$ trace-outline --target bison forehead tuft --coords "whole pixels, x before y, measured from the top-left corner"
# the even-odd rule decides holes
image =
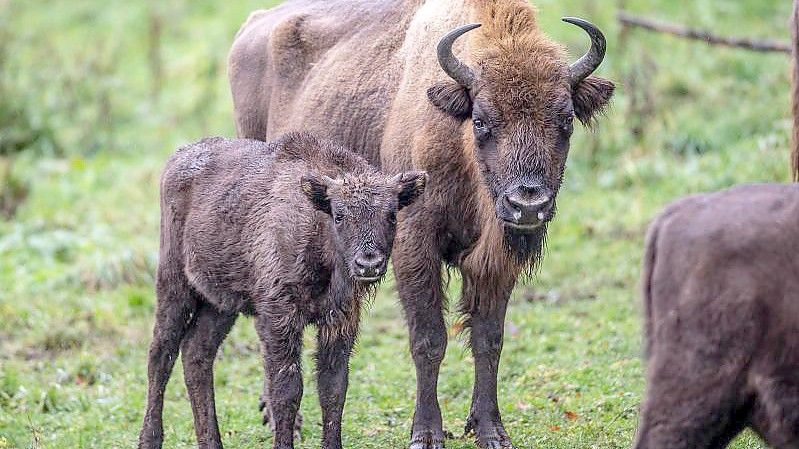
[[[507,118],[519,115],[529,115],[534,111],[562,106],[569,99],[569,85],[568,66],[565,60],[550,54],[532,53],[491,53],[478,62],[480,83],[487,96],[496,108]]]
[[[387,179],[381,176],[377,176],[372,174],[364,174],[362,175],[346,175],[342,178],[342,182],[334,189],[333,193],[342,201],[353,207],[364,207],[371,206],[393,193],[393,189],[389,185]]]

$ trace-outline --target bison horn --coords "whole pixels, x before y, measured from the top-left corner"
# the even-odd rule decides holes
[[[336,179],[329,177],[325,175],[322,175],[322,179],[325,185],[329,187],[335,186],[337,185],[339,186],[345,184],[345,180],[341,179],[336,178]]]
[[[602,32],[594,25],[589,22],[579,18],[571,17],[564,17],[563,21],[581,27],[590,37],[592,42],[589,51],[577,61],[569,67],[571,87],[575,87],[580,82],[591,74],[596,70],[603,60],[606,52],[606,39]]]
[[[457,28],[446,34],[439,42],[437,48],[437,54],[439,63],[446,74],[465,88],[470,88],[474,80],[474,73],[468,66],[456,58],[453,54],[452,47],[455,41],[462,35],[481,26],[481,24],[468,24]]]

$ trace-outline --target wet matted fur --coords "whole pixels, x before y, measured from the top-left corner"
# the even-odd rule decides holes
[[[163,437],[162,414],[164,389],[180,349],[199,448],[222,448],[214,404],[213,363],[218,348],[240,313],[252,314],[261,343],[266,377],[263,401],[274,432],[274,448],[293,448],[295,421],[303,389],[300,363],[303,330],[308,324],[318,327],[317,373],[320,403],[324,422],[322,448],[341,449],[341,418],[347,387],[349,357],[357,334],[361,303],[384,273],[396,231],[396,213],[423,193],[427,175],[418,171],[387,177],[369,166],[364,159],[337,145],[308,134],[287,134],[271,143],[240,139],[211,138],[180,148],[167,163],[161,179],[161,238],[157,285],[156,321],[149,353],[147,407],[138,447],[161,448]]]

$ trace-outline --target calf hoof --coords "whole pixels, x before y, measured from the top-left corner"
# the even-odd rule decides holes
[[[476,440],[477,447],[481,449],[513,449],[512,443],[502,424],[490,422],[482,423],[478,423],[476,419],[470,417],[467,421],[464,431],[464,436],[474,433]]]
[[[270,430],[275,431],[271,421],[271,413],[269,407],[267,407],[267,403],[262,399],[259,403],[259,409],[262,413],[262,425],[270,427]],[[294,429],[294,438],[297,443],[301,440],[301,430],[303,422],[303,418],[301,412],[298,411],[295,418]]]
[[[147,429],[143,429],[141,432],[138,445],[138,449],[161,449],[163,440],[163,433],[156,431]]]
[[[443,449],[445,448],[443,432],[441,435],[434,435],[434,433],[430,431],[422,431],[413,434],[409,448],[410,449]]]
[[[478,438],[477,444],[478,448],[483,449],[514,449],[510,441],[490,440],[482,442]]]

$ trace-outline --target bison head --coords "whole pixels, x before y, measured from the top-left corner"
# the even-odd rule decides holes
[[[576,62],[568,65],[562,47],[548,40],[535,29],[518,29],[534,27],[534,23],[522,24],[515,18],[515,30],[491,24],[491,29],[477,35],[470,52],[472,67],[453,56],[452,45],[462,35],[482,25],[476,24],[462,26],[448,33],[438,44],[438,61],[451,80],[436,83],[428,91],[428,98],[439,109],[460,120],[471,120],[473,131],[469,137],[484,181],[495,202],[495,212],[509,233],[540,234],[540,228],[554,217],[556,196],[560,187],[573,129],[574,116],[586,125],[608,104],[614,89],[614,83],[591,75],[604,59],[606,45],[604,35],[593,25],[581,19],[565,17],[564,21],[577,25],[587,32],[592,42],[590,50]]]
[[[352,278],[363,283],[371,283],[377,281],[385,274],[387,267],[387,260],[391,252],[396,231],[396,216],[398,211],[414,202],[425,190],[427,175],[423,172],[409,172],[390,177],[378,174],[372,174],[356,176],[350,175],[335,179],[313,172],[305,175],[301,181],[303,191],[317,209],[329,215],[331,219],[331,232],[333,251],[346,265]]]

